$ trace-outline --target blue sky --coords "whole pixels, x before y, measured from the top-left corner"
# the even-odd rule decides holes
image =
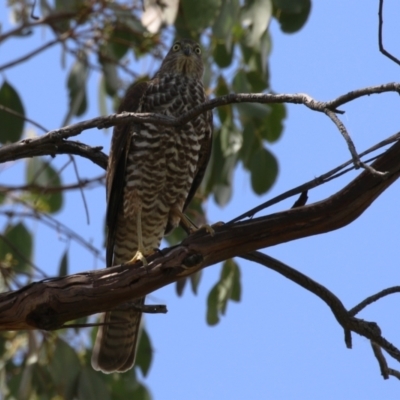
[[[242,273],[242,302],[228,305],[227,314],[215,328],[207,326],[205,320],[207,294],[220,275],[220,265],[209,267],[204,272],[197,297],[186,289],[183,298],[178,298],[172,285],[147,296],[151,302],[167,304],[169,312],[165,315],[149,315],[145,320],[155,349],[154,362],[146,381],[155,399],[193,400],[206,399],[398,399],[399,384],[394,378],[384,381],[367,340],[354,334],[352,351],[345,348],[342,330],[325,304],[313,295],[262,266],[239,260]],[[354,89],[398,80],[400,68],[378,52],[378,1],[355,2],[326,0],[315,2],[308,22],[299,33],[288,35],[282,33],[274,20],[271,26],[273,47],[270,59],[271,86],[276,93],[306,93],[319,100],[329,100]],[[350,308],[366,297],[386,287],[398,285],[400,276],[398,239],[400,230],[398,204],[400,189],[397,181],[355,222],[341,230],[284,244],[263,250],[313,278],[331,290]],[[228,220],[280,193],[315,177],[349,159],[347,147],[338,131],[327,117],[299,105],[289,105],[284,134],[280,141],[268,147],[278,157],[280,170],[277,182],[268,194],[260,197],[253,195],[248,174],[239,168],[236,173],[233,200],[221,210],[211,201],[206,205],[210,221]],[[61,57],[59,49],[54,49],[35,60],[3,74],[22,95],[28,115],[50,129],[59,127],[65,112],[65,76],[59,69]],[[398,95],[391,93],[367,97],[342,107],[347,112],[341,117],[360,152],[398,131],[400,119]],[[60,219],[98,247],[102,245],[105,204],[104,188],[87,191],[91,223],[85,224],[85,213],[79,193],[69,193]],[[30,226],[36,237],[35,263],[51,274],[56,274],[61,253],[66,247],[65,241],[39,224],[33,222]],[[396,318],[400,305],[399,296],[393,295],[367,308],[358,317],[379,323],[387,340],[400,347],[400,326]],[[398,29],[399,3],[392,0],[385,3],[385,46],[399,58]],[[75,243],[70,243],[70,273],[102,267],[102,263]],[[323,199],[341,188],[358,173],[352,173],[309,192],[309,203]],[[78,140],[93,145],[103,145],[108,153],[110,135],[93,129],[81,135]],[[1,63],[27,51],[25,40],[14,39],[7,48],[2,46]],[[92,118],[99,114],[96,96],[99,76],[93,75],[90,80],[90,110],[83,118]],[[2,180],[17,179],[23,172],[22,165],[9,165],[0,175]],[[79,163],[81,177],[96,176],[101,171],[87,160]],[[51,36],[44,31],[39,31],[30,44],[32,50]],[[269,209],[268,213],[291,207],[292,199]],[[74,181],[73,173],[67,173],[68,182]],[[7,20],[1,5],[1,20]],[[389,358],[389,366],[399,367]]]

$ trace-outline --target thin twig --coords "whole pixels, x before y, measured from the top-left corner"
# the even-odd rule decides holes
[[[384,1],[380,0],[379,3],[379,12],[378,10],[379,24],[378,32],[379,48],[380,52],[397,64],[400,65],[400,60],[387,51],[386,50],[383,45],[383,5]]]
[[[29,118],[11,109],[10,108],[0,104],[0,110],[3,110],[8,113],[24,120],[27,122],[28,122],[40,129],[44,132],[48,132],[48,129],[47,129],[40,124]]]
[[[381,348],[385,349],[393,358],[400,362],[400,351],[383,337],[382,337],[380,328],[376,323],[370,322],[355,318],[351,313],[346,310],[339,298],[322,285],[302,273],[275,259],[258,251],[254,251],[240,256],[242,258],[259,263],[275,271],[309,291],[313,293],[326,303],[330,308],[336,319],[345,331],[346,344],[348,347],[350,331],[357,333],[369,339],[375,344]]]
[[[43,45],[32,51],[21,57],[0,66],[0,71],[3,71],[7,69],[25,61],[45,50],[51,47],[61,41],[63,39],[57,38]]]
[[[33,22],[25,22],[19,26],[1,35],[0,36],[0,43],[10,37],[20,35],[24,30],[37,27],[43,25],[50,25],[54,22],[64,19],[69,19],[76,16],[76,12],[64,12],[66,13],[51,14],[47,16]]]
[[[398,293],[400,293],[400,286],[395,286],[383,290],[373,295],[368,297],[351,309],[349,311],[350,314],[354,316],[360,312],[363,309],[374,302],[375,302],[380,299],[391,294]]]
[[[257,213],[288,198],[310,190],[338,177],[354,169],[354,165],[351,159],[324,174],[314,179],[281,194],[240,215],[231,220],[226,224],[231,224],[236,222],[245,218],[252,218]],[[358,155],[362,157],[376,150],[396,141],[400,140],[400,133],[398,133],[376,144]],[[350,165],[352,165],[351,167],[346,169],[345,168]]]
[[[93,184],[103,184],[105,179],[105,175],[103,173],[102,175],[94,178],[88,179],[83,179],[73,184],[58,186],[45,186],[33,184],[22,185],[18,186],[4,186],[0,185],[0,193],[5,193],[19,191],[39,191],[43,193],[57,193],[72,190],[80,189],[84,188],[88,189],[92,187]]]
[[[84,206],[85,212],[86,214],[87,224],[90,225],[90,220],[89,211],[85,196],[84,192],[81,186],[79,188]],[[71,155],[70,154],[70,158],[72,162],[76,177],[79,183],[80,179],[81,181],[79,174],[76,162],[73,156]]]
[[[23,211],[20,212],[12,210],[8,210],[0,209],[0,215],[3,215],[9,218],[17,217],[22,218],[30,218],[39,221],[53,230],[62,234],[69,239],[73,240],[82,246],[95,255],[99,260],[104,261],[104,257],[102,256],[102,252],[81,236],[77,233],[64,224],[49,215],[45,213],[40,213],[34,210],[29,212]],[[19,199],[15,200],[21,202],[23,201]],[[28,207],[31,205],[24,203]]]

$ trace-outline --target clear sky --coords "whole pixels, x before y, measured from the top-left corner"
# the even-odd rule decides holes
[[[394,377],[384,382],[367,340],[353,334],[353,350],[345,348],[342,330],[325,304],[309,292],[262,266],[239,260],[242,273],[242,302],[229,304],[226,315],[215,328],[207,326],[205,319],[207,294],[219,277],[220,265],[209,267],[204,272],[197,297],[186,288],[183,298],[177,298],[173,284],[148,296],[149,301],[168,305],[169,314],[146,316],[145,320],[155,349],[154,362],[146,382],[156,400],[245,399],[399,399],[400,387]],[[282,34],[275,20],[270,26],[273,43],[270,67],[272,89],[277,93],[306,93],[318,100],[329,100],[354,89],[398,80],[400,68],[378,52],[378,1],[351,2],[343,0],[314,1],[310,19],[301,31],[293,35]],[[387,287],[398,285],[400,276],[398,239],[400,231],[398,203],[400,188],[397,181],[354,223],[337,231],[262,250],[315,279],[332,291],[350,308],[366,297]],[[282,192],[316,177],[349,159],[347,147],[340,134],[328,118],[299,105],[289,105],[284,134],[279,142],[268,147],[278,157],[280,170],[277,182],[268,194],[261,197],[253,195],[248,174],[239,168],[236,173],[233,200],[221,210],[211,200],[207,206],[210,222],[226,221]],[[65,112],[65,77],[57,70],[61,60],[60,50],[53,49],[34,61],[7,71],[4,75],[22,95],[28,115],[50,129],[59,127]],[[381,94],[358,100],[341,108],[347,112],[342,117],[359,151],[397,132],[400,126],[399,97],[395,94]],[[105,196],[102,188],[87,192],[91,223],[85,224],[85,213],[79,193],[68,194],[64,210],[58,217],[99,248],[102,244]],[[392,295],[367,308],[358,317],[379,323],[385,338],[400,347],[399,295]],[[37,223],[29,225],[36,236],[35,263],[51,274],[56,274],[61,253],[68,246],[60,237]],[[400,3],[390,0],[385,3],[385,43],[388,49],[400,58],[398,22],[400,14]],[[70,273],[103,266],[92,255],[75,243],[70,244]],[[310,192],[309,203],[325,198],[344,186],[357,173],[352,173]],[[93,145],[103,145],[108,153],[110,135],[93,129],[80,136],[78,140]],[[90,110],[83,118],[92,118],[99,114],[96,96],[99,76],[93,75],[90,82]],[[25,52],[25,40],[14,41],[0,57],[1,63]],[[86,160],[79,163],[81,178],[94,176],[102,172]],[[0,175],[2,180],[17,179],[23,172],[22,166],[11,166]],[[32,49],[46,39],[46,32],[41,32],[32,39]],[[291,207],[293,199],[265,211],[269,213]],[[7,18],[1,5],[0,18],[4,22]],[[69,183],[75,179],[71,171],[67,173]],[[399,368],[391,358],[388,366]]]

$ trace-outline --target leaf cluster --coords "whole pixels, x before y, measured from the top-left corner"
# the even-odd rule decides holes
[[[134,0],[130,2],[76,0],[72,1],[44,0],[33,10],[31,1],[11,1],[8,6],[15,20],[15,27],[9,31],[0,33],[0,46],[7,41],[28,40],[37,29],[45,28],[52,38],[43,45],[0,66],[3,73],[0,91],[0,142],[3,146],[26,138],[27,124],[43,130],[42,125],[28,118],[23,96],[7,76],[7,69],[14,68],[54,46],[60,46],[62,64],[48,67],[66,69],[65,81],[67,105],[61,125],[67,125],[74,119],[83,117],[93,99],[88,90],[88,80],[93,73],[99,76],[98,99],[99,113],[105,115],[116,109],[125,89],[134,81],[151,76],[171,43],[171,37],[190,37],[202,43],[206,71],[204,79],[207,92],[211,97],[234,93],[272,92],[268,64],[272,40],[267,29],[272,19],[276,19],[285,33],[297,32],[306,23],[312,0],[181,0],[145,1]],[[5,398],[33,399],[68,398],[86,399],[151,398],[148,389],[136,378],[137,368],[125,375],[106,376],[93,372],[89,366],[91,344],[76,343],[70,338],[81,333],[78,329],[61,333],[61,337],[27,333],[9,334],[0,336],[0,357],[5,366],[2,381],[9,392]],[[63,174],[67,166],[75,169],[77,181],[76,187],[83,191],[88,185],[103,184],[104,180],[94,179],[84,182],[80,178],[72,155],[61,169],[54,166],[52,154],[47,157],[38,157],[21,161],[24,171],[23,183],[0,186],[0,213],[4,221],[0,236],[0,273],[2,290],[10,290],[19,285],[31,282],[34,276],[43,273],[34,263],[35,237],[27,221],[33,218],[83,245],[97,256],[100,252],[71,229],[59,223],[56,218],[66,205],[65,194],[69,187],[63,184]],[[225,105],[215,115],[215,128],[212,157],[203,183],[187,214],[199,227],[207,221],[203,205],[211,195],[221,207],[232,197],[234,171],[240,164],[248,171],[254,192],[261,195],[269,190],[277,177],[278,163],[269,146],[282,135],[286,110],[283,104],[253,104]],[[210,292],[207,303],[207,322],[215,325],[226,312],[229,300],[241,301],[240,267],[231,259],[223,264],[220,278]],[[152,358],[152,347],[147,332],[143,328],[136,365],[144,376],[148,373]],[[59,276],[68,274],[68,250],[60,257]],[[179,242],[186,233],[177,229],[168,239],[170,245]],[[189,277],[192,289],[196,293],[201,277],[200,272]],[[146,65],[155,65],[145,72],[136,70],[142,59]],[[177,293],[182,295],[187,280],[183,279],[177,285]]]

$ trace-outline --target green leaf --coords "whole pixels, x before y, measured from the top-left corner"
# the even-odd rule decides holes
[[[232,31],[233,27],[238,19],[240,8],[239,0],[223,0],[220,10],[219,14],[212,27],[213,38],[218,39],[230,46]]]
[[[109,390],[103,379],[102,374],[94,371],[91,367],[85,366],[81,369],[79,376],[77,392],[77,400],[111,400]],[[64,369],[69,369],[70,367],[67,363],[64,365]],[[68,365],[68,368],[65,368],[65,365]]]
[[[135,388],[132,392],[132,396],[131,399],[138,400],[151,400],[151,397],[149,392],[146,386],[141,383],[142,382],[137,382],[137,384]]]
[[[262,125],[268,118],[271,110],[269,104],[251,103],[242,103],[234,105],[239,111],[242,123],[245,124],[249,122],[253,122],[257,126]]]
[[[268,86],[268,81],[269,79],[268,74],[263,74],[262,72],[253,70],[246,73],[246,77],[248,82],[251,86],[252,92],[261,92],[267,88]]]
[[[226,158],[231,155],[236,154],[241,148],[243,140],[242,133],[237,129],[232,120],[228,120],[221,128],[220,134],[221,142],[221,148],[223,156]]]
[[[187,235],[186,232],[180,227],[176,227],[171,233],[164,237],[165,241],[166,240],[170,246],[173,246],[181,242]]]
[[[213,191],[215,200],[218,205],[223,206],[227,204],[231,198],[232,194],[232,182],[233,174],[237,159],[235,155],[231,155],[223,159],[222,168],[219,173],[218,179]]]
[[[240,270],[238,266],[233,259],[228,259],[223,265],[221,272],[220,279],[212,289],[209,294],[207,301],[207,323],[210,325],[216,325],[219,321],[219,316],[226,314],[227,304],[229,300],[240,301],[241,295]]]
[[[79,373],[83,373],[80,362],[75,350],[63,340],[58,337],[55,343],[55,350],[48,367],[51,376],[59,394],[63,396],[63,398],[72,400],[75,398],[77,391]],[[85,399],[90,399],[93,397],[85,397]],[[79,387],[81,384],[79,377]],[[79,396],[79,398],[84,398]]]
[[[251,161],[252,163],[253,156],[258,150],[262,148],[262,141],[260,137],[256,133],[256,129],[253,123],[251,122],[244,126],[243,133],[243,142],[242,147],[239,153],[240,159],[242,160],[243,164],[246,169],[250,169]]]
[[[234,46],[233,44],[227,48],[226,44],[223,43],[219,43],[215,45],[213,52],[213,57],[216,64],[221,68],[225,68],[231,65],[233,57],[234,51]]]
[[[21,100],[16,90],[6,81],[4,81],[0,89],[0,105],[1,105],[21,115],[21,117],[11,114],[7,110],[0,109],[0,120],[3,128],[0,131],[0,143],[14,142],[19,141],[23,133],[25,111]]]
[[[150,394],[146,386],[136,379],[136,369],[132,367],[132,369],[122,374],[115,374],[105,375],[99,374],[99,376],[105,377],[106,382],[111,390],[111,394],[112,400],[124,400],[128,399],[137,400],[150,400],[151,398]]]
[[[271,48],[271,42],[270,35],[267,29],[262,35],[256,47],[253,48],[248,46],[246,42],[242,40],[240,43],[243,56],[245,62],[246,62],[248,70],[255,71],[266,76],[268,75],[268,63],[267,63]]]
[[[265,148],[260,148],[262,149],[257,150],[253,156],[250,164],[251,178],[252,187],[255,193],[260,195],[268,191],[271,187],[275,181],[277,176],[278,170],[278,165],[275,157]]]
[[[105,85],[105,90],[108,96],[112,97],[116,95],[118,90],[120,87],[120,80],[118,75],[118,71],[116,65],[112,63],[107,62],[102,64],[102,68]]]
[[[212,325],[216,325],[219,321],[218,302],[218,300],[219,290],[217,285],[215,285],[210,292],[207,299],[207,312],[206,319],[208,324],[212,326]]]
[[[62,190],[46,192],[46,188],[56,189],[61,187],[61,179],[59,175],[49,164],[38,157],[33,158],[29,159],[26,165],[26,180],[28,184],[38,186],[38,188],[33,187],[30,192],[28,199],[34,204],[36,209],[45,212],[53,213],[58,212],[62,207],[63,203]]]
[[[309,16],[311,8],[311,0],[273,0],[274,8],[274,15],[280,24],[282,31],[288,33],[292,33],[296,32],[302,28],[306,22]]]
[[[220,11],[222,3],[222,0],[204,0],[200,1],[186,0],[180,0],[180,6],[183,12],[183,17],[185,21],[187,27],[191,30],[196,32],[200,32],[209,27],[217,17]]]
[[[177,281],[176,282],[175,287],[177,295],[180,297],[183,295],[183,292],[187,282],[188,278],[184,277],[185,278],[182,278]]]
[[[67,85],[69,97],[69,110],[66,119],[67,124],[72,116],[80,116],[84,114],[87,108],[86,84],[88,76],[88,70],[87,57],[84,52],[80,52],[76,60],[72,66],[67,80]]]
[[[286,117],[286,106],[283,104],[276,103],[269,105],[270,111],[269,115],[265,120],[263,126],[265,127],[261,130],[261,134],[263,138],[270,142],[274,142],[279,139],[282,133],[283,129],[283,121]]]
[[[217,85],[215,91],[215,95],[218,97],[223,96],[229,94],[229,89],[227,84],[223,76],[219,74],[217,81]],[[232,119],[232,106],[229,104],[217,108],[217,110],[221,123],[225,122],[227,118]]]
[[[5,230],[4,237],[0,237],[0,260],[5,263],[11,266],[15,272],[28,272],[31,268],[30,262],[32,255],[32,247],[33,241],[32,236],[23,223],[21,222],[15,225],[11,224],[7,225]]]
[[[247,93],[251,92],[251,88],[247,79],[245,71],[243,69],[239,69],[236,74],[232,82],[232,84],[233,90],[237,93]]]
[[[7,197],[7,194],[3,192],[0,192],[0,204],[3,204]]]
[[[196,296],[199,284],[201,280],[202,275],[202,271],[201,270],[189,276],[190,281],[191,285],[192,291]]]
[[[122,23],[120,23],[114,27],[111,35],[109,39],[109,44],[112,54],[110,54],[118,60],[125,56],[131,47],[133,41],[134,41],[135,37],[134,33],[130,27]]]
[[[104,116],[108,115],[107,99],[106,86],[104,73],[100,78],[99,82],[98,97],[98,102],[100,115]]]
[[[59,270],[59,276],[66,276],[68,273],[68,254],[67,250],[66,250],[63,255],[60,263]]]
[[[246,30],[247,34],[245,38],[246,45],[250,47],[255,48],[259,46],[260,40],[262,36],[267,29],[270,20],[272,15],[272,9],[273,9],[271,0],[245,0],[244,6],[241,11],[241,20],[242,24]]]
[[[150,339],[146,330],[146,329],[142,328],[141,334],[138,346],[135,365],[141,370],[143,376],[147,376],[149,371],[152,360],[153,350]]]

